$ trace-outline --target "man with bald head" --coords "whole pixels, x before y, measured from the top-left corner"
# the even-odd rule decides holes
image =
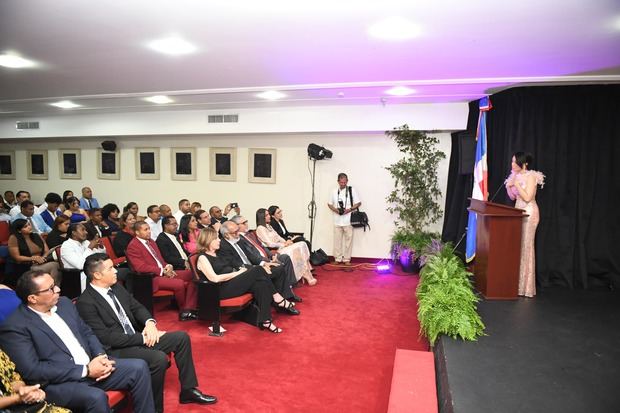
[[[80,208],[84,209],[85,211],[89,211],[94,208],[99,208],[99,204],[96,198],[93,198],[93,194],[90,187],[82,187],[82,197],[80,200]]]

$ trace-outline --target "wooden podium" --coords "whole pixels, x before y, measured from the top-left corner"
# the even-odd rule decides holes
[[[475,285],[478,291],[487,299],[503,300],[518,299],[518,288],[521,250],[522,224],[523,217],[528,217],[523,210],[500,204],[470,198],[470,206],[468,210],[477,214],[476,253],[473,269],[475,277]]]

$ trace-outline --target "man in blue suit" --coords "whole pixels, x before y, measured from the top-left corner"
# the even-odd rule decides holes
[[[0,347],[9,355],[26,382],[41,383],[49,401],[76,411],[109,413],[106,390],[127,390],[131,393],[134,412],[151,413],[155,410],[152,396],[150,375],[147,365],[143,360],[133,359],[112,360],[107,357],[100,342],[79,316],[74,306],[68,298],[59,296],[60,289],[49,274],[42,271],[28,271],[17,281],[16,293],[23,302],[0,327]]]
[[[99,208],[99,205],[97,199],[92,197],[92,191],[90,187],[85,187],[83,188],[82,189],[82,197],[80,200],[80,208],[85,209],[83,210],[89,211],[93,208]]]

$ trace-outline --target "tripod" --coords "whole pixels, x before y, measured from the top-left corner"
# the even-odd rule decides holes
[[[310,231],[310,245],[312,245],[314,228],[315,224],[316,214],[315,189],[315,177],[316,163],[316,159],[309,158],[312,160],[313,164],[311,176],[312,193],[311,200],[308,206],[308,216],[311,222],[310,221],[311,226]]]

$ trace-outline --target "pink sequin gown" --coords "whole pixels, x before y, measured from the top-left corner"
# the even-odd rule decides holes
[[[531,201],[527,202],[522,199],[518,191],[515,187],[507,188],[510,198],[516,200],[515,207],[526,211],[527,217],[523,220],[521,244],[521,254],[518,292],[519,296],[534,297],[536,294],[535,253],[535,237],[537,226],[539,222],[539,209],[535,197]],[[519,185],[525,190],[527,177],[534,174],[536,181],[536,185],[544,186],[544,175],[540,172],[531,170],[524,173],[511,174],[507,181],[514,179],[515,185]]]

